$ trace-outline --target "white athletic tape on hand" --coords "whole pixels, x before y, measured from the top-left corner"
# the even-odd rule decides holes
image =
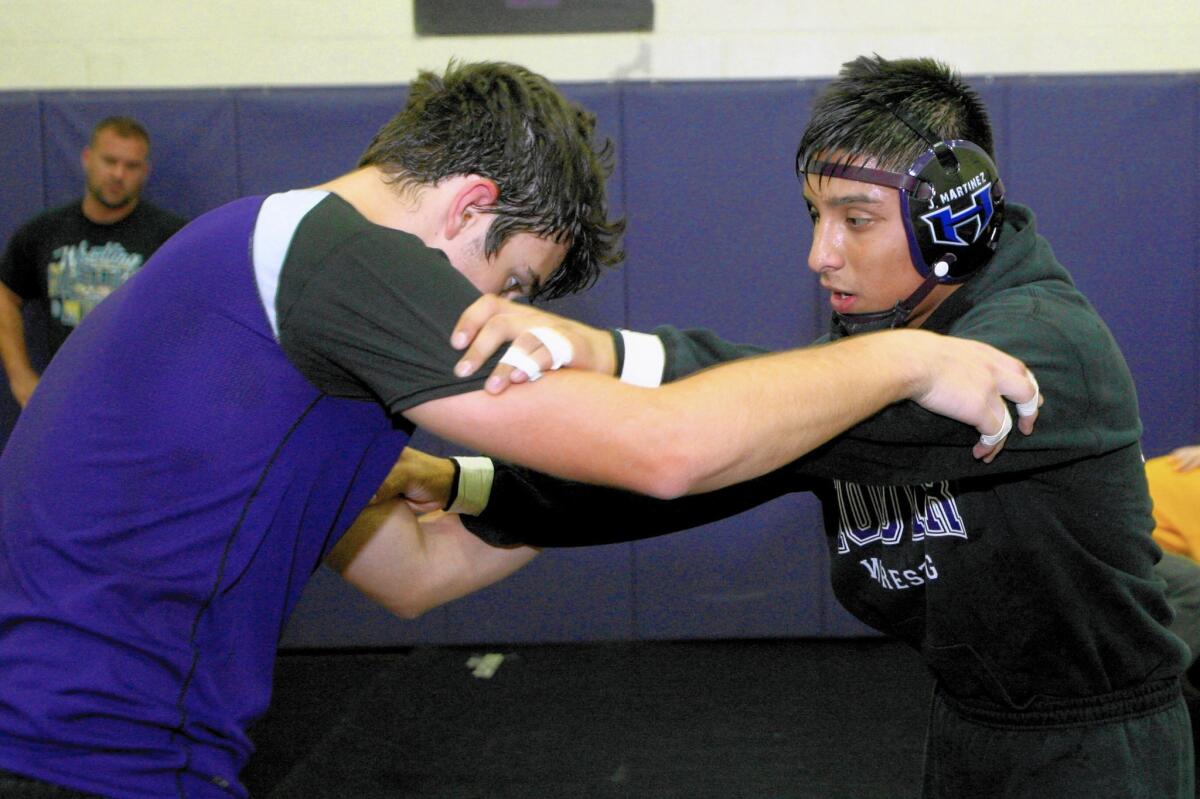
[[[1001,428],[997,433],[990,435],[980,435],[980,442],[987,446],[994,446],[1003,440],[1010,432],[1012,428],[1012,418],[1005,406],[1004,413],[1004,419]]]
[[[549,370],[557,370],[566,365],[570,364],[573,358],[573,348],[570,342],[561,334],[551,328],[543,327],[529,328],[528,332],[536,337],[551,354],[552,362]]]
[[[499,362],[509,365],[525,373],[530,382],[538,380],[542,375],[541,367],[530,355],[514,346],[509,347]]]
[[[1040,391],[1038,384],[1032,373],[1028,373],[1029,378],[1033,383],[1035,391],[1033,397],[1028,401],[1016,404],[1016,409],[1018,416],[1023,417],[1033,416],[1038,410]]]

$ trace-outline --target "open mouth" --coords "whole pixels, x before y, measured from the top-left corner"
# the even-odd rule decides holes
[[[833,290],[830,295],[831,300],[831,305],[834,311],[840,313],[849,313],[858,297],[854,294]]]

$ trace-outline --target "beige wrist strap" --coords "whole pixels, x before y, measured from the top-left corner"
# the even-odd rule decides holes
[[[459,464],[459,475],[455,500],[447,510],[448,512],[470,515],[478,515],[487,507],[494,475],[494,467],[491,458],[474,456],[455,456],[451,458]]]

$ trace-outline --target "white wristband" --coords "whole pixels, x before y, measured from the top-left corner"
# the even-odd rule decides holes
[[[623,329],[619,329],[624,345],[624,358],[620,380],[625,383],[643,387],[656,387],[661,385],[665,366],[665,349],[661,341],[657,336]]]
[[[478,516],[487,507],[494,476],[494,468],[492,460],[486,457],[453,456],[453,458],[459,465],[458,491],[455,500],[447,512]]]

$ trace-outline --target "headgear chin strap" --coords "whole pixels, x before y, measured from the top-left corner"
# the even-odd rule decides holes
[[[934,265],[934,269],[922,282],[915,291],[906,298],[898,302],[890,310],[853,314],[833,313],[833,339],[863,333],[896,328],[902,326],[911,316],[918,305],[940,282],[938,273],[946,274],[955,261],[954,254],[947,254],[942,261]]]

